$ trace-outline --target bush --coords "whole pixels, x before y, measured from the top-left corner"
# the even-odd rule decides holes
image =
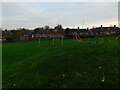
[[[7,38],[6,36],[6,41],[11,42],[15,41],[15,38],[12,36],[8,36]]]

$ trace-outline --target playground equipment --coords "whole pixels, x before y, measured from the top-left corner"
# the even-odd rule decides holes
[[[79,34],[76,32],[75,32],[72,34],[73,38],[73,43],[76,39],[76,42],[79,42],[83,40],[81,39]]]
[[[120,36],[119,34],[118,37],[117,36],[116,41]]]

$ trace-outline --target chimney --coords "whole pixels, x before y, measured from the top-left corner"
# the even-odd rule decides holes
[[[89,30],[88,26],[87,29],[88,30]]]

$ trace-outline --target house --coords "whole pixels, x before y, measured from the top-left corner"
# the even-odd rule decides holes
[[[76,33],[77,33],[77,29],[70,29],[66,31],[68,35],[72,35]]]
[[[34,35],[33,35],[35,39],[37,39],[41,37],[46,36],[46,31],[42,30],[38,30],[37,33],[36,31]]]
[[[88,29],[79,29],[79,26],[78,29],[68,29],[68,27],[65,31],[66,34],[68,34],[68,36],[72,36],[76,34],[82,36],[83,37],[87,37],[91,35],[91,31],[87,28]]]
[[[32,38],[32,34],[30,30],[22,29],[23,30],[19,30],[20,36],[20,40],[26,41],[31,39]]]
[[[11,31],[5,30],[6,31],[2,31],[2,35],[0,37],[2,40],[3,41],[7,40],[9,37],[13,37],[13,33]]]
[[[54,37],[55,38],[61,38],[59,37],[63,36],[64,32],[63,31],[53,30],[41,30],[37,31],[34,35],[36,39],[41,38],[39,37],[49,39]]]
[[[103,27],[101,24],[101,27],[99,27],[91,29],[91,31],[92,31],[94,35],[101,36],[112,36],[116,35],[120,33],[120,29],[118,27],[117,28],[115,24],[114,27]]]
[[[79,35],[87,35],[85,36],[90,35],[90,33],[89,29],[79,29],[78,32]]]

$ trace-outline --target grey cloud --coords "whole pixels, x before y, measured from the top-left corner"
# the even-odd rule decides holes
[[[54,26],[59,23],[66,27],[69,26],[73,27],[78,25],[82,25],[83,19],[85,19],[85,25],[93,25],[105,23],[115,21],[117,21],[118,18],[117,13],[117,3],[91,3],[87,2],[85,3],[51,3],[53,4],[46,3],[46,5],[43,4],[43,7],[41,3],[39,7],[40,8],[36,8],[32,3],[5,3],[3,7],[3,24],[4,28],[13,28],[24,27],[24,26],[29,28],[39,26],[43,26],[47,24],[53,27]],[[38,2],[37,4],[39,4]]]

